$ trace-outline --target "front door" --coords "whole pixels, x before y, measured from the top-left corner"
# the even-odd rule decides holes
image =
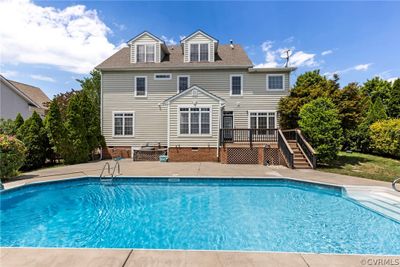
[[[233,130],[228,130],[231,129],[233,129],[233,112],[231,111],[224,111],[223,114],[223,129],[228,129],[223,131],[223,137],[224,141],[233,141]]]

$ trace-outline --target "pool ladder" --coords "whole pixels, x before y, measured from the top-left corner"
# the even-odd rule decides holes
[[[396,179],[392,182],[392,187],[395,191],[400,192],[400,189],[396,188],[396,183],[400,183],[400,177]]]
[[[115,162],[112,173],[111,172],[110,162],[106,162],[103,167],[100,176],[100,181],[105,181],[112,182],[113,178],[117,175],[121,175],[120,168],[119,160],[115,160]],[[103,176],[104,172],[106,168],[107,166],[108,175],[110,176]],[[115,172],[118,168],[118,172],[116,175]]]

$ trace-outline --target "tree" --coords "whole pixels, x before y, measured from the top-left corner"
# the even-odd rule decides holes
[[[27,156],[25,160],[23,168],[27,170],[38,168],[44,165],[46,160],[46,156],[48,152],[49,144],[45,128],[44,128],[42,120],[38,114],[34,111],[31,117],[26,120],[21,127],[17,130],[17,138],[23,142],[27,149]]]
[[[14,122],[15,126],[16,131],[17,130],[23,125],[24,121],[24,120],[21,114],[19,113],[18,113]]]
[[[400,118],[400,78],[399,78],[395,80],[392,85],[392,88],[389,94],[389,98],[388,102],[387,107],[388,116],[392,118]]]
[[[67,151],[70,147],[67,139],[67,135],[66,131],[58,104],[58,103],[54,98],[50,103],[50,107],[45,119],[45,126],[50,143],[54,152],[63,156],[67,153]]]
[[[86,127],[82,113],[82,109],[80,105],[79,96],[78,94],[74,94],[69,101],[68,106],[66,112],[66,116],[65,127],[67,134],[67,138],[70,148],[67,152],[64,157],[65,163],[70,164],[80,163],[88,161],[89,148],[87,140],[87,134]]]
[[[62,119],[65,120],[68,104],[70,100],[73,96],[77,94],[77,91],[73,89],[72,90],[67,92],[58,94],[54,96],[53,100],[57,102],[61,115]],[[52,103],[48,104],[49,105]]]
[[[299,113],[302,106],[320,97],[326,97],[331,98],[339,91],[338,76],[334,76],[334,79],[328,79],[320,74],[319,70],[314,70],[303,74],[298,77],[294,86],[289,96],[281,98],[278,109],[280,113],[280,126],[283,128],[298,128]]]
[[[380,154],[393,156],[399,158],[400,156],[400,119],[391,119],[387,120],[382,120],[375,122],[370,126],[371,146],[375,153],[380,153]]]
[[[379,120],[382,120],[387,119],[387,115],[385,110],[385,106],[384,106],[382,101],[380,97],[379,97],[375,99],[375,101],[368,112],[366,118],[366,122],[369,124],[371,124]]]
[[[376,99],[380,98],[384,105],[386,110],[390,95],[391,87],[392,87],[391,83],[378,77],[373,77],[375,78],[366,81],[361,88],[362,92],[369,96],[370,97],[372,102],[375,103]]]
[[[0,157],[1,161],[0,168],[0,178],[9,178],[17,175],[19,170],[23,164],[25,159],[26,149],[23,143],[15,137],[6,135],[0,134]]]
[[[11,136],[16,134],[15,129],[15,123],[14,121],[10,119],[6,119],[0,118],[0,134],[10,135]]]
[[[300,117],[299,124],[302,131],[311,144],[317,152],[317,158],[319,163],[328,163],[332,160],[336,159],[339,150],[341,146],[342,138],[342,129],[338,111],[333,102],[327,98],[318,98],[303,106],[300,111]]]

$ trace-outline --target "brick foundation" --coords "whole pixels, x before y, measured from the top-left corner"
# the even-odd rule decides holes
[[[182,148],[169,148],[168,153],[168,157],[169,161],[174,162],[211,162],[209,161],[214,162],[218,161],[217,152],[217,148],[199,148],[193,149],[190,147],[186,147]]]
[[[109,159],[118,157],[127,158],[131,158],[131,147],[127,146],[120,146],[116,147],[109,147],[103,148],[102,152],[103,154],[103,159]]]

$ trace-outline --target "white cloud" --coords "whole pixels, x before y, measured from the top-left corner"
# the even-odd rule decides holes
[[[181,35],[180,34],[179,39],[182,40],[187,37],[185,35]]]
[[[364,71],[368,70],[368,68],[373,64],[371,63],[366,63],[368,64],[363,64],[355,65],[355,66],[344,69],[331,72],[327,72],[323,74],[324,76],[331,77],[335,74],[343,74],[352,71]]]
[[[167,38],[167,37],[163,35],[162,34],[161,39],[164,40],[167,45],[175,45],[178,43],[172,38]]]
[[[50,77],[41,75],[35,75],[34,74],[30,75],[31,78],[37,80],[51,82],[55,82],[56,80]]]
[[[395,80],[400,79],[400,77],[393,77],[388,79],[387,80],[387,81],[393,83]]]
[[[373,63],[370,63],[366,64],[361,64],[354,66],[354,70],[360,71],[364,71],[368,70],[368,69],[372,64]]]
[[[289,43],[293,42],[295,38],[293,37],[295,36],[291,36],[287,38],[282,42]]]
[[[265,53],[265,62],[261,64],[256,65],[255,67],[264,67],[266,68],[271,67],[275,67],[284,66],[284,62],[285,60],[281,58],[282,53],[289,48],[284,48],[272,49],[273,45],[273,41],[265,41],[261,46],[262,51]],[[303,51],[296,51],[294,46],[289,50],[294,51],[290,57],[289,65],[293,67],[302,67],[300,66],[313,67],[318,66],[318,64],[315,60],[315,54],[307,53]]]
[[[328,50],[324,51],[320,54],[323,56],[328,55],[333,53],[333,51],[331,50]]]
[[[70,6],[64,9],[57,9],[53,7],[41,7],[29,0],[0,1],[0,50],[3,51],[2,56],[2,62],[16,64],[20,63],[35,64],[44,64],[56,67],[63,70],[82,74],[87,73],[118,49],[114,45],[108,41],[107,36],[111,31],[99,17],[96,10],[88,10],[84,5],[76,5]]]
[[[9,78],[10,78],[18,76],[18,72],[17,71],[7,70],[1,70],[0,74],[4,76],[4,77],[8,79]]]

